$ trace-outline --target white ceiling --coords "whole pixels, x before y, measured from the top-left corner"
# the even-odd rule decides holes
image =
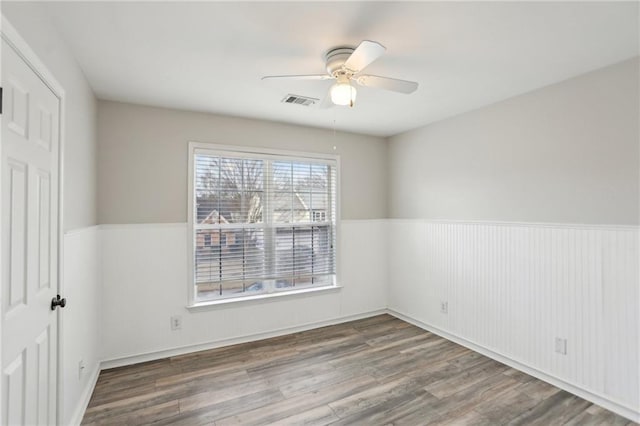
[[[638,3],[548,2],[361,2],[319,3],[269,2],[65,2],[45,4],[57,27],[69,45],[99,98],[158,106],[201,111],[331,128],[386,137],[476,108],[638,55]],[[261,82],[262,75],[324,73],[323,55],[331,46],[356,45],[363,39],[376,40],[387,47],[387,53],[367,69],[367,73],[419,81],[419,90],[410,96],[360,87],[355,107],[314,108],[279,103],[287,93],[323,98],[331,82]]]

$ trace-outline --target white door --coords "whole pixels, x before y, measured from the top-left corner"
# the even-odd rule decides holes
[[[10,45],[2,40],[2,70],[3,106],[2,113],[0,178],[2,199],[1,218],[1,275],[2,289],[0,304],[2,319],[2,417],[0,423],[4,425],[29,425],[56,424],[57,325],[59,308],[52,312],[50,305],[58,290],[58,210],[59,100]]]

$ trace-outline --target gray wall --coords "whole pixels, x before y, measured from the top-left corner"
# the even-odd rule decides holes
[[[64,232],[97,224],[96,170],[97,164],[96,120],[97,102],[92,90],[63,40],[59,36],[45,11],[37,3],[2,1],[1,7],[2,12],[54,75],[66,92],[64,155]]]
[[[99,169],[98,188],[99,224],[129,223],[166,223],[187,221],[187,187],[188,141],[195,141],[231,145],[264,147],[289,150],[339,154],[341,162],[341,219],[370,219],[387,217],[387,180],[386,165],[387,146],[386,139],[338,132],[334,137],[333,131],[254,120],[104,101],[99,101],[98,113]]]
[[[409,218],[602,224],[638,224],[639,178],[639,61],[635,58],[477,110],[392,137],[389,141],[389,209],[391,218]]]

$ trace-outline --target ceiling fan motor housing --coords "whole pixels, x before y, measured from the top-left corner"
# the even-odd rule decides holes
[[[349,47],[339,47],[330,50],[326,55],[326,69],[329,74],[335,77],[343,71],[343,66],[346,61],[354,51],[356,49]]]

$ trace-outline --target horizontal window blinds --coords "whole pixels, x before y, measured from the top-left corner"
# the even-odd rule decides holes
[[[194,158],[194,198],[193,220],[194,272],[197,300],[207,300],[228,297],[238,297],[335,283],[336,199],[336,165],[334,161],[287,158],[273,155],[241,154],[237,155],[196,152]]]

